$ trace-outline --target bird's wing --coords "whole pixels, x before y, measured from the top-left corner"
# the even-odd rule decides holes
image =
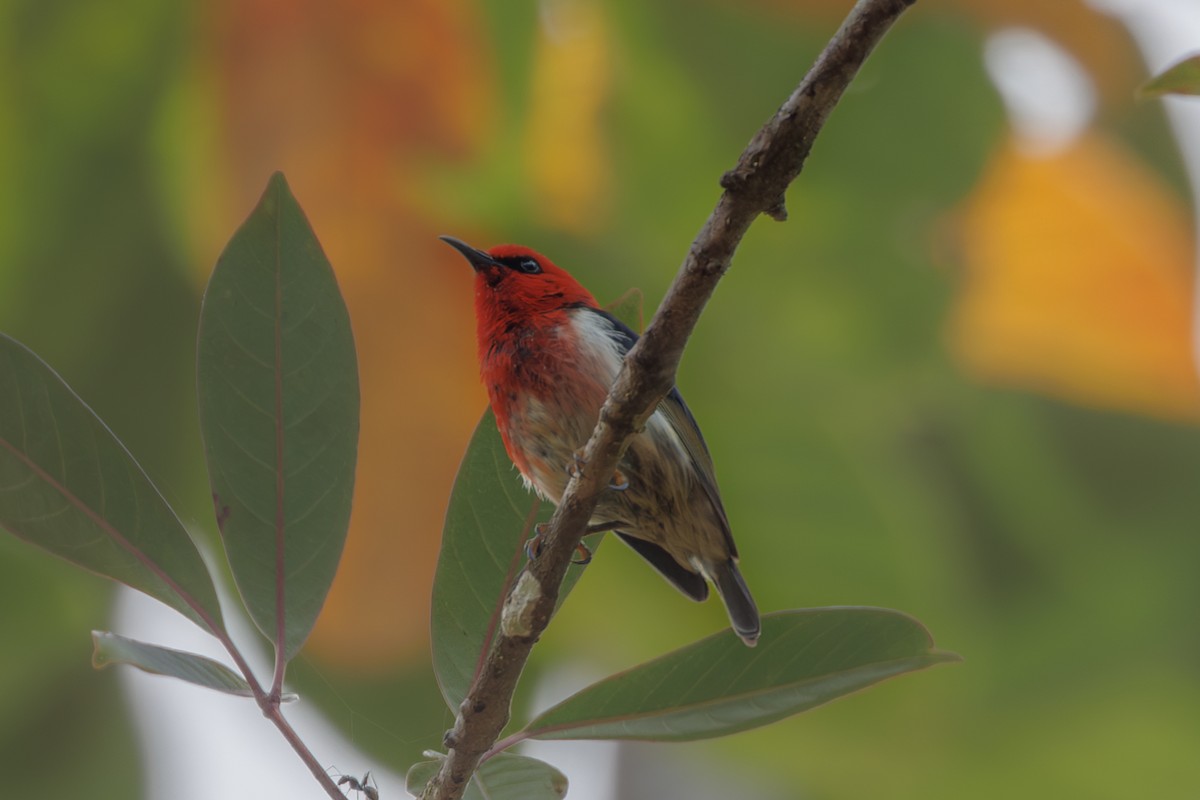
[[[711,502],[720,522],[731,555],[736,559],[737,553],[726,514],[718,490],[713,462],[696,420],[676,387],[672,388],[659,404],[657,411],[663,415],[677,435],[693,465],[700,484]],[[588,311],[601,315],[610,325],[614,339],[621,348],[624,357],[640,337],[619,319],[604,310],[587,307]]]
[[[708,584],[701,575],[684,567],[663,548],[653,543],[618,530],[614,533],[641,556],[670,583],[686,596],[698,602],[706,599],[709,593]]]

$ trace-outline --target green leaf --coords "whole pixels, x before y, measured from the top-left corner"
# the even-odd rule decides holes
[[[1145,83],[1139,89],[1137,94],[1141,97],[1154,97],[1167,94],[1200,95],[1200,54],[1196,54],[1177,63]]]
[[[557,800],[566,796],[568,785],[567,778],[552,766],[539,760],[523,756],[501,753],[481,764],[463,795],[464,800]],[[406,789],[413,797],[419,797],[428,783],[441,767],[441,759],[416,763],[408,772],[406,779]]]
[[[928,631],[908,615],[884,609],[862,608],[831,608],[777,612],[763,617],[763,634],[756,649],[745,648],[729,629],[592,685],[535,718],[524,731],[529,739],[630,739],[683,741],[720,736],[768,724],[894,676],[956,659],[956,655],[935,650]]]
[[[465,697],[484,652],[494,636],[502,601],[524,562],[523,544],[533,533],[533,526],[548,519],[553,508],[539,501],[521,487],[517,473],[505,451],[490,409],[478,424],[459,469],[449,503],[434,581],[431,611],[431,638],[434,670],[444,698],[451,709],[456,709]]]
[[[465,697],[486,649],[494,637],[503,600],[525,561],[524,542],[533,535],[534,524],[547,521],[554,510],[550,503],[542,503],[522,487],[520,477],[504,449],[493,415],[489,409],[478,424],[463,459],[450,498],[433,588],[431,630],[434,669],[441,691],[451,709],[456,709]],[[570,566],[559,593],[560,605],[583,573],[584,566]],[[604,534],[596,534],[585,538],[588,547],[595,553]]]
[[[309,634],[324,602],[340,558],[349,523],[359,427],[359,394],[356,358],[348,314],[329,263],[282,175],[276,172],[254,211],[233,237],[219,259],[204,296],[198,341],[198,388],[201,425],[217,517],[234,576],[252,619],[287,660],[294,656]]]
[[[100,669],[113,664],[128,664],[149,673],[174,677],[196,685],[239,696],[253,696],[250,687],[243,679],[226,666],[209,658],[195,654],[140,642],[110,632],[92,631],[94,649],[92,663],[95,668]]]
[[[465,796],[465,800],[555,800],[566,796],[568,785],[566,777],[552,766],[539,760],[523,756],[501,753],[480,765]]]
[[[406,790],[412,797],[420,797],[429,782],[439,770],[444,757],[436,760],[421,761],[411,766],[406,774]],[[434,755],[427,752],[426,755]]]
[[[79,566],[134,587],[171,606],[210,632],[222,631],[222,617],[212,581],[198,551],[174,513],[126,448],[52,369],[21,344],[0,333],[0,527]]]

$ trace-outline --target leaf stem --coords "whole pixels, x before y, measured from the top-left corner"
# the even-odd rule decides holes
[[[480,765],[496,755],[530,738],[530,734],[526,729],[515,733],[498,741],[480,757]]]

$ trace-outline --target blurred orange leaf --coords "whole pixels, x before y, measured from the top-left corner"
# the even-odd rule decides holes
[[[538,214],[549,224],[571,232],[584,233],[595,230],[608,186],[609,165],[602,138],[603,128],[600,117],[609,89],[609,49],[606,20],[600,5],[589,0],[556,0],[543,4],[543,24],[539,27],[533,67],[531,106],[524,143],[526,171],[532,181]]]
[[[1183,204],[1126,151],[1094,135],[1053,156],[1033,158],[1009,145],[997,153],[964,210],[962,230],[966,275],[948,328],[952,346],[965,368],[984,380],[1036,390],[1084,405],[1123,410],[1176,420],[1200,421],[1200,386],[1192,351],[1192,284],[1193,242]]]

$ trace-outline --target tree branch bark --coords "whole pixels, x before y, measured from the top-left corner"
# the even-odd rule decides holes
[[[485,752],[496,742],[508,721],[512,696],[531,649],[550,621],[566,569],[591,517],[599,492],[605,490],[630,437],[641,428],[673,384],[685,343],[748,227],[762,213],[779,220],[786,219],[784,192],[799,173],[819,131],[862,63],[892,24],[916,0],[860,0],[795,91],[750,142],[734,168],[721,177],[722,197],[692,244],[685,261],[643,336],[628,354],[584,452],[584,467],[572,478],[551,521],[539,555],[506,601],[502,629],[460,709],[454,728],[446,733],[447,757],[422,796],[427,800],[459,800]]]

